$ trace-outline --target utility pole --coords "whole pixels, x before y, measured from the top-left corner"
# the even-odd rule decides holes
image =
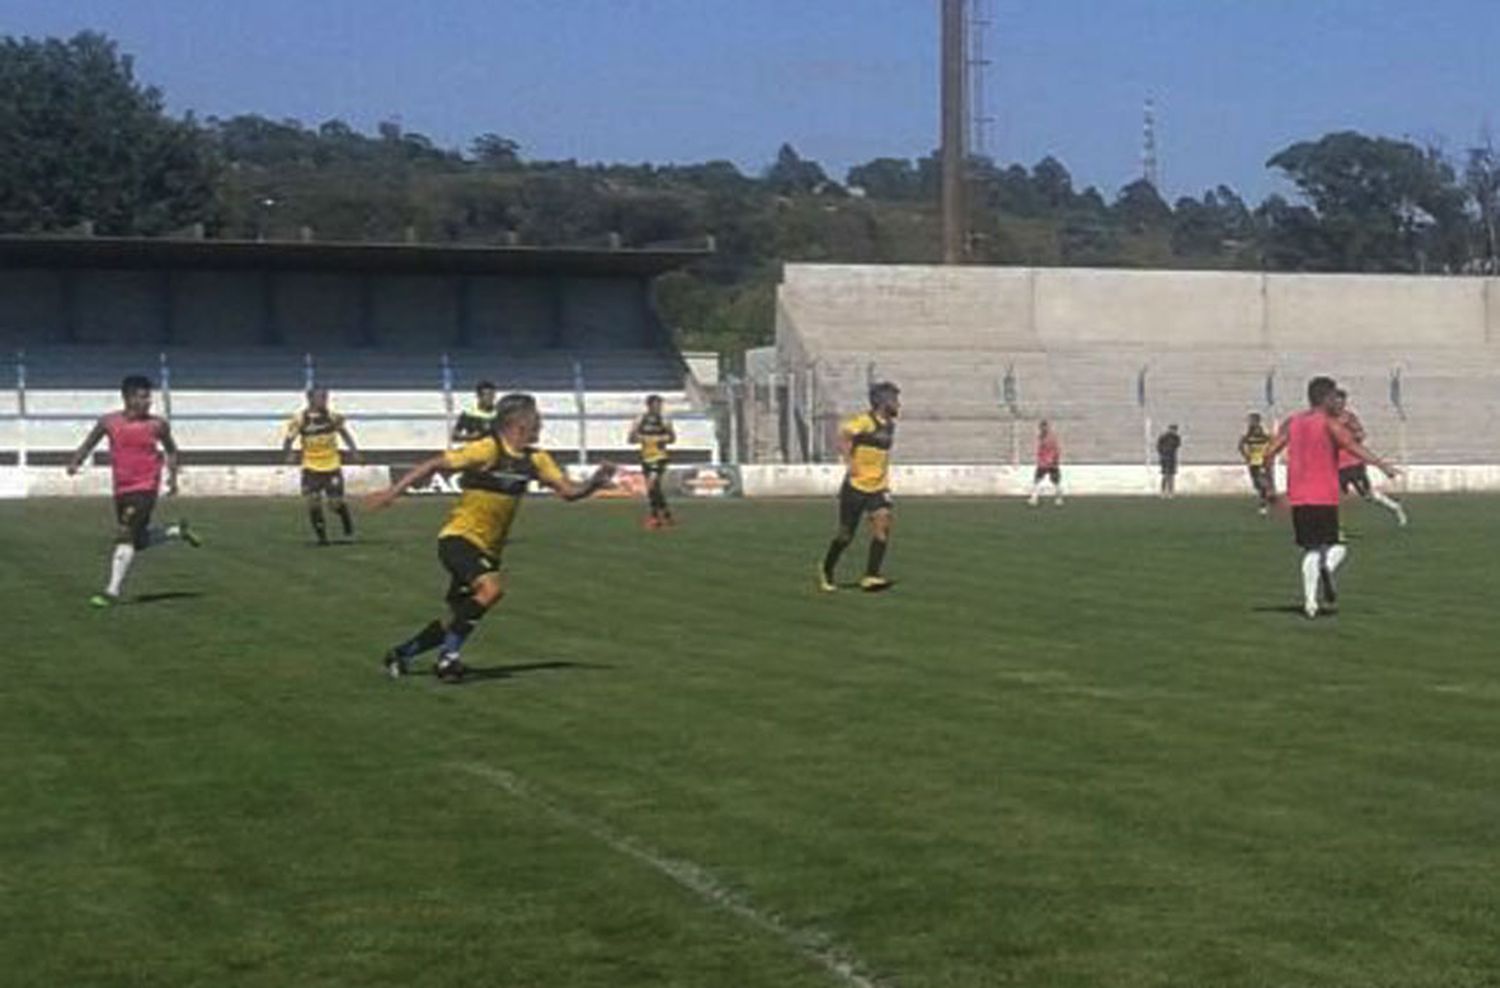
[[[965,0],[942,0],[941,103],[941,137],[943,260],[945,264],[962,264],[966,254],[967,229],[964,190],[967,161],[965,134],[967,126],[966,89]]]

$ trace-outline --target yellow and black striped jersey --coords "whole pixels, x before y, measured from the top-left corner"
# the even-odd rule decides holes
[[[653,464],[668,460],[668,446],[673,436],[673,430],[669,421],[663,416],[647,412],[638,420],[635,429],[640,448],[640,459],[643,464]]]
[[[286,424],[284,432],[285,436],[295,438],[300,442],[302,457],[302,468],[309,471],[328,472],[339,470],[342,464],[339,442],[339,434],[345,423],[344,417],[330,410],[306,408],[294,414]]]
[[[888,488],[889,452],[894,439],[895,423],[894,419],[884,419],[873,411],[850,417],[842,424],[841,432],[850,438],[852,446],[848,466],[847,483],[857,490],[868,493],[882,492]]]
[[[1245,462],[1248,466],[1261,466],[1265,464],[1267,452],[1272,442],[1272,437],[1260,427],[1248,429],[1240,441],[1239,447]]]
[[[486,410],[475,406],[463,410],[455,422],[451,438],[457,442],[472,442],[488,436],[493,429],[495,409]]]
[[[440,537],[459,536],[471,542],[488,555],[498,556],[526,491],[533,480],[554,483],[563,480],[562,471],[548,452],[530,447],[514,450],[501,439],[491,436],[445,453],[444,462],[447,469],[461,471],[462,495],[440,532]]]

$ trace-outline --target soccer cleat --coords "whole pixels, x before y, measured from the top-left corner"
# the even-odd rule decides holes
[[[409,660],[393,649],[387,652],[382,661],[387,675],[392,679],[399,679],[409,674]]]
[[[448,653],[441,656],[436,665],[435,674],[440,681],[455,684],[461,682],[465,671],[459,656],[455,653]]]
[[[1268,507],[1265,505],[1261,505],[1258,510],[1259,514],[1263,518],[1268,517]]]
[[[185,519],[180,519],[177,524],[178,531],[181,539],[192,548],[200,548],[203,543],[202,538],[194,531],[190,527],[189,522]]]
[[[1319,587],[1324,603],[1331,604],[1337,602],[1337,591],[1332,572],[1324,567],[1320,570]]]
[[[100,592],[90,597],[88,602],[89,606],[98,609],[107,609],[116,606],[119,602],[119,597],[105,592]]]
[[[1408,523],[1408,517],[1403,507],[1399,503],[1396,506],[1396,512],[1398,527],[1407,527]]]
[[[819,589],[824,592],[834,592],[838,589],[831,576],[824,568],[820,562],[816,567],[816,569]]]
[[[1304,604],[1303,612],[1306,618],[1311,619],[1317,618],[1319,611],[1318,605],[1314,601],[1309,601]]]
[[[876,575],[867,575],[862,577],[859,584],[862,590],[869,592],[881,591],[890,587],[893,583],[889,579]]]
[[[1060,508],[1064,506],[1064,498],[1058,497],[1054,503],[1055,507]]]

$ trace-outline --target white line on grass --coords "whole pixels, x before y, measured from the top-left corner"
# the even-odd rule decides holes
[[[706,870],[691,862],[661,855],[635,839],[617,832],[599,820],[574,812],[534,789],[523,779],[508,770],[480,764],[460,764],[459,769],[491,782],[515,797],[539,807],[559,821],[594,838],[613,850],[646,865],[706,901],[777,937],[807,959],[824,968],[844,984],[860,988],[882,988],[882,982],[862,973],[866,966],[856,957],[835,945],[823,934],[792,926],[772,914],[758,908],[744,896],[728,888]]]

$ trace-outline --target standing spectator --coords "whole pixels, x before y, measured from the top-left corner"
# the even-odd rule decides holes
[[[1182,442],[1178,426],[1174,423],[1169,425],[1166,431],[1159,436],[1156,443],[1160,472],[1160,495],[1165,498],[1175,497],[1175,479],[1177,471],[1179,450]]]

